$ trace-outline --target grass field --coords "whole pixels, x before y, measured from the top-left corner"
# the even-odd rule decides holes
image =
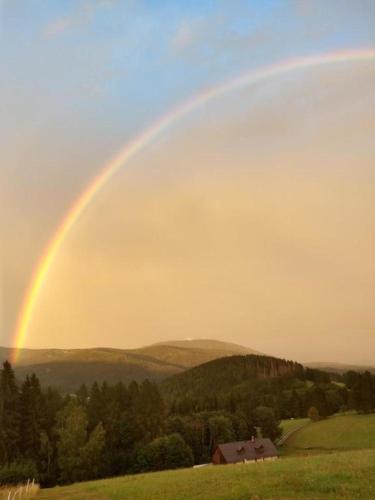
[[[277,500],[296,499],[375,499],[375,415],[347,415],[332,417],[326,420],[314,423],[308,423],[290,437],[284,447],[287,455],[274,462],[220,466],[210,466],[198,469],[188,469],[145,474],[83,483],[41,491],[37,498],[44,499],[102,500],[107,499],[156,500],[219,499],[248,500],[273,499]],[[285,422],[283,428],[288,432],[304,423],[303,419]]]
[[[26,485],[14,486],[0,486],[0,500],[7,500],[22,499],[29,500],[33,499],[38,495],[39,489],[39,485],[32,484],[28,486]]]
[[[309,450],[314,451],[350,450],[355,449],[375,448],[375,415],[360,415],[353,414],[349,415],[338,415],[321,421],[310,423],[291,436],[285,443],[284,448],[287,453],[305,452]]]
[[[100,500],[109,499],[153,500],[220,499],[242,500],[259,499],[335,499],[339,498],[356,499],[375,499],[375,450],[365,450],[303,457],[299,456],[283,458],[274,462],[221,466],[210,466],[199,469],[188,469],[145,474],[79,484],[42,491],[37,498],[44,499]]]
[[[284,435],[288,434],[295,431],[296,430],[309,423],[311,419],[305,418],[295,418],[297,419],[292,419],[282,420],[280,424]]]

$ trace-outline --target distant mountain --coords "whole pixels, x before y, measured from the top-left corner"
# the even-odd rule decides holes
[[[138,353],[143,353],[161,360],[174,363],[187,368],[199,365],[218,358],[240,354],[261,354],[254,350],[237,344],[215,340],[205,339],[192,339],[190,340],[182,340],[161,342],[137,350]]]
[[[167,345],[171,346],[188,348],[212,350],[216,350],[231,353],[237,354],[241,353],[248,354],[253,353],[251,354],[259,353],[256,351],[247,347],[234,343],[226,342],[217,340],[209,339],[183,339],[185,340],[180,340],[160,342],[152,345]]]
[[[375,366],[359,365],[355,365],[342,363],[332,362],[310,362],[308,363],[304,363],[304,366],[312,368],[321,370],[326,372],[335,373],[341,374],[351,370],[354,371],[361,372],[368,371],[375,374]]]
[[[52,385],[67,391],[72,391],[84,383],[89,385],[96,381],[106,380],[111,383],[119,381],[141,380],[148,378],[159,381],[171,375],[182,372],[189,368],[217,358],[238,354],[255,353],[252,349],[239,345],[213,340],[198,339],[194,340],[171,341],[163,342],[140,348],[128,350],[105,348],[75,349],[21,349],[14,365],[17,377],[22,380],[27,374],[33,372],[37,374],[43,385]],[[12,359],[12,349],[0,347],[0,361],[7,359]]]

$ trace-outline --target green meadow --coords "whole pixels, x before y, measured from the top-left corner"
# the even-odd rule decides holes
[[[295,431],[299,429],[311,421],[307,418],[296,418],[292,419],[282,420],[281,425],[283,431],[283,435],[285,435]]]
[[[285,444],[285,451],[289,454],[312,452],[327,452],[358,449],[375,448],[375,414],[365,415],[349,414],[351,415],[337,415],[324,420],[310,423],[299,430],[290,437]]]
[[[287,440],[289,440],[291,435],[297,431],[298,431],[303,427],[310,423],[310,418],[296,418],[283,420],[280,425],[282,429],[282,433],[281,437],[276,444],[280,445]]]
[[[277,461],[252,464],[217,466],[142,474],[76,484],[65,487],[59,487],[39,492],[38,499],[124,499],[139,500],[220,499],[334,499],[375,499],[375,415],[347,415],[337,416],[315,423],[308,423],[290,437],[283,449],[284,455]],[[284,433],[292,430],[292,423],[299,424],[304,422],[291,421],[284,428]]]

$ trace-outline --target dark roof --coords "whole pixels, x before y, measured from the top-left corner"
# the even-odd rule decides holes
[[[277,451],[271,440],[267,438],[256,438],[253,440],[242,441],[219,444],[217,448],[219,448],[224,458],[227,463],[233,463],[245,460],[251,460],[274,457],[277,457]]]

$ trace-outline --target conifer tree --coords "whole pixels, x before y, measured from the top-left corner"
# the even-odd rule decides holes
[[[102,418],[103,406],[102,396],[101,391],[97,382],[94,382],[90,390],[88,403],[87,408],[89,427],[90,429],[94,429],[99,422],[100,422]]]
[[[20,439],[20,408],[19,391],[17,386],[14,372],[9,362],[7,361],[3,363],[3,368],[0,373],[0,463],[8,463],[16,459],[19,453]]]
[[[21,387],[20,401],[21,417],[20,432],[21,442],[20,446],[24,457],[38,462],[41,444],[40,439],[43,425],[44,413],[44,402],[39,381],[35,374],[30,375],[32,376],[27,376]]]
[[[146,379],[140,384],[138,396],[135,400],[133,408],[135,413],[135,417],[143,435],[145,441],[149,441],[161,434],[164,425],[165,413],[164,403],[157,386],[153,383]]]
[[[86,385],[84,384],[82,384],[76,393],[78,402],[82,405],[85,406],[87,405],[89,398],[89,393]]]

